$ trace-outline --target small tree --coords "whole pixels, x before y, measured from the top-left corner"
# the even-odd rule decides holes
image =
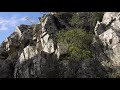
[[[90,45],[92,41],[93,35],[94,34],[88,33],[83,29],[75,28],[72,29],[72,28],[68,30],[67,31],[63,30],[58,33],[57,36],[57,42],[60,43],[60,42],[67,43],[68,45],[68,53],[66,54],[69,54],[64,57],[64,58],[70,60],[79,60],[89,58],[91,56]]]

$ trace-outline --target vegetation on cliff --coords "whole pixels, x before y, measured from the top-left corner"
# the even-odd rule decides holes
[[[91,47],[91,45],[94,35],[93,31],[96,23],[97,21],[101,21],[102,20],[103,12],[77,12],[75,13],[71,12],[69,13],[58,13],[57,16],[58,17],[62,19],[72,27],[67,30],[61,30],[57,35],[57,41],[58,43],[63,42],[68,44],[68,52],[67,52],[68,54],[63,58],[61,59],[74,60],[72,59],[76,60],[79,60],[89,58],[92,56]]]
[[[60,43],[60,42],[67,43],[68,45],[68,51],[66,57],[65,55],[65,59],[70,60],[79,60],[89,58],[91,57],[91,52],[90,48],[91,50],[91,45],[93,37],[93,34],[89,32],[89,33],[84,30],[85,29],[77,28],[72,28],[68,30],[63,30],[58,33],[57,36],[57,42]]]
[[[70,78],[77,77],[100,77],[104,76],[104,69],[99,62],[95,61],[90,58],[93,58],[93,49],[91,43],[93,42],[94,32],[93,32],[95,25],[98,20],[100,21],[102,20],[103,12],[57,12],[56,14],[52,15],[45,15],[45,22],[44,19],[41,23],[43,24],[38,24],[39,28],[36,28],[35,33],[31,32],[34,28],[27,28],[25,32],[21,32],[24,33],[21,40],[18,39],[21,44],[21,45],[18,44],[20,50],[16,52],[17,55],[12,55],[15,57],[10,57],[10,59],[3,60],[4,64],[1,65],[0,72],[0,77],[15,77],[20,78],[18,77],[29,78],[36,78],[34,77],[43,78],[50,78],[55,77],[59,78],[64,77],[62,78],[67,78],[72,77]],[[56,53],[55,53],[57,49],[57,45],[60,43],[67,44],[68,48],[67,49],[67,53],[63,54],[58,58]],[[19,64],[19,55],[20,56],[23,51],[24,56],[24,57],[28,55],[28,58],[23,64]],[[27,52],[27,50],[29,51],[31,47],[35,47],[35,53],[33,50],[31,53],[32,58],[29,57],[30,56]],[[43,36],[41,38],[41,32],[38,31],[45,29],[43,31],[47,30],[47,32],[44,32]],[[43,48],[47,51],[53,51],[52,53],[50,52],[40,51],[44,49]],[[6,47],[7,43],[3,46]],[[20,46],[25,46],[23,48]],[[26,49],[24,49],[28,47],[26,46],[30,46]],[[21,29],[24,30],[25,28]],[[50,33],[48,33],[49,30]],[[58,53],[60,53],[59,50]],[[43,43],[42,41],[43,38]],[[36,53],[35,55],[33,54]]]

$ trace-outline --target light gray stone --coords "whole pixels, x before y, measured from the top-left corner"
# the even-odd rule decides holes
[[[36,56],[38,52],[37,53],[36,47],[32,46],[27,45],[29,46],[25,47],[19,58],[19,61],[21,64],[25,61],[31,59],[31,58]]]

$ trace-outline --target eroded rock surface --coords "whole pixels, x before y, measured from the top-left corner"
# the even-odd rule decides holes
[[[120,13],[118,12],[106,12],[103,17],[102,22],[98,21],[96,24],[94,32],[95,32],[95,37],[93,38],[93,42],[90,46],[93,51],[92,57],[84,60],[76,61],[62,61],[60,60],[61,56],[66,54],[68,49],[68,47],[67,43],[57,43],[55,37],[56,33],[63,29],[68,29],[70,26],[63,20],[57,17],[56,16],[57,12],[49,14],[45,15],[40,18],[40,22],[39,24],[31,25],[21,25],[17,27],[13,34],[12,34],[7,38],[6,38],[0,46],[0,77],[3,78],[56,78],[95,78],[99,77],[103,78],[108,77],[119,77],[120,69],[119,70],[120,64],[120,39],[120,22],[119,17],[120,19]],[[64,15],[67,12],[63,12]],[[84,17],[84,13],[80,13],[83,14]],[[117,71],[117,76],[116,74]]]

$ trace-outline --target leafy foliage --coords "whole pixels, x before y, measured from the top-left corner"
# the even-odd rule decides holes
[[[68,45],[68,55],[65,56],[64,59],[73,60],[79,60],[89,58],[91,56],[90,45],[92,41],[93,35],[92,33],[87,33],[84,29],[78,28],[72,28],[66,31],[64,30],[60,31],[57,35],[57,39],[56,37],[58,43],[63,42],[63,43],[67,43]]]
[[[71,23],[72,27],[83,28],[88,31],[89,30],[93,30],[95,26],[97,21],[101,21],[102,20],[103,12],[76,12],[78,13],[74,13],[72,18],[70,22],[70,25]]]

